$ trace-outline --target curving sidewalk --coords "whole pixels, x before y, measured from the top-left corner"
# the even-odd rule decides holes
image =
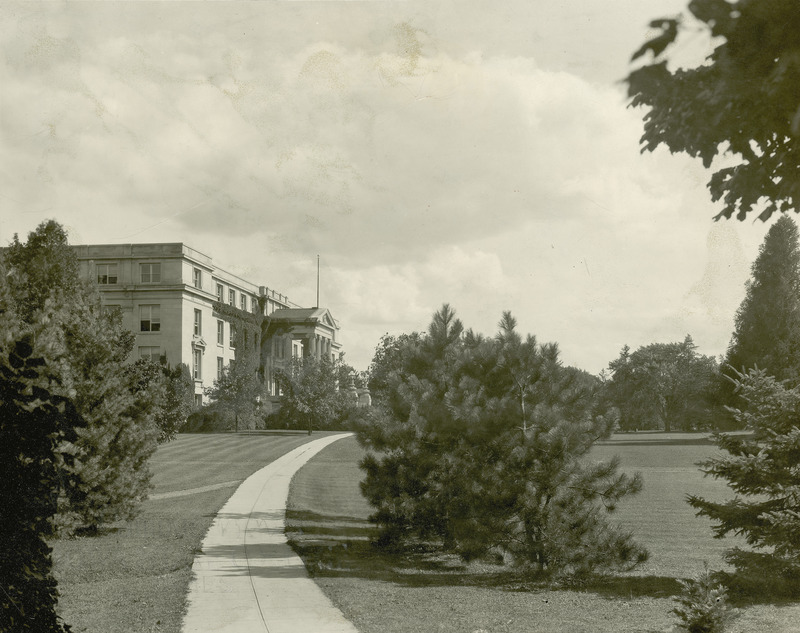
[[[357,633],[356,629],[329,600],[309,577],[301,560],[288,545],[284,534],[286,502],[291,478],[300,467],[329,444],[351,435],[346,433],[314,440],[289,452],[247,478],[238,488],[216,516],[193,563],[194,577],[189,587],[188,605],[182,628],[183,633]]]

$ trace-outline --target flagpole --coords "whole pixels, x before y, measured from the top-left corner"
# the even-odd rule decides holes
[[[316,298],[316,308],[319,308],[319,293],[320,271],[320,257],[318,254],[317,259],[317,275]]]

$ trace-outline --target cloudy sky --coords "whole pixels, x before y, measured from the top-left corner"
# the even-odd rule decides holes
[[[433,312],[448,301],[468,327],[492,335],[503,310],[512,310],[522,330],[560,344],[564,362],[598,373],[624,346],[681,340],[688,332],[706,355],[724,353],[753,258],[768,227],[760,223],[715,223],[702,166],[683,156],[638,153],[642,113],[627,108],[622,80],[631,54],[647,36],[648,20],[682,10],[686,0],[556,0],[411,2],[324,2],[2,3],[0,16],[0,245],[51,217],[67,226],[72,244],[182,241],[210,255],[218,265],[287,294],[296,304],[314,305],[317,255],[321,257],[321,301],[341,323],[348,363],[365,370],[381,334],[425,329]],[[688,38],[680,52],[688,58],[706,53],[701,37]]]

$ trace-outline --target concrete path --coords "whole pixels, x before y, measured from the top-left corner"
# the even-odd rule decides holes
[[[284,533],[286,504],[290,481],[294,473],[313,456],[330,444],[352,434],[346,433],[321,438],[296,448],[246,479],[218,513],[193,563],[194,577],[189,587],[188,608],[183,624],[182,633],[357,633],[356,629],[330,601],[309,577],[301,560],[288,545]]]

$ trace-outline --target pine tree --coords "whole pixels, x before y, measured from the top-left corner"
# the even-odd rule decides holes
[[[769,230],[762,244],[757,258],[752,266],[752,275],[747,285],[746,295],[736,314],[735,329],[727,353],[725,363],[730,368],[724,370],[729,377],[736,378],[735,372],[744,372],[757,367],[780,380],[800,381],[800,246],[798,242],[798,230],[794,221],[787,216],[782,216]],[[727,404],[737,405],[731,381],[725,381],[724,397]]]
[[[766,370],[755,369],[737,377],[737,389],[747,406],[734,412],[737,419],[752,435],[715,435],[716,443],[729,454],[708,460],[700,465],[705,473],[719,479],[724,479],[736,495],[733,499],[720,503],[693,496],[688,498],[689,503],[703,515],[715,521],[714,531],[718,539],[730,533],[743,536],[753,551],[736,547],[727,551],[726,560],[736,568],[737,573],[726,578],[734,588],[750,592],[762,592],[776,596],[783,594],[800,595],[800,471],[797,466],[800,455],[800,385],[789,386],[768,375]]]
[[[22,323],[30,327],[37,338],[49,343],[45,358],[50,375],[61,385],[70,385],[69,391],[56,394],[70,398],[85,423],[67,449],[76,458],[61,464],[63,488],[57,522],[65,530],[95,531],[102,525],[120,519],[132,518],[147,495],[151,475],[146,463],[157,446],[158,429],[155,425],[153,399],[136,398],[126,364],[134,344],[134,335],[123,327],[118,313],[103,314],[98,293],[78,276],[77,257],[69,246],[64,229],[53,220],[40,224],[24,244],[16,237],[4,257],[9,272],[7,276],[11,301]]]
[[[119,520],[128,520],[135,517],[149,492],[151,475],[147,462],[156,449],[159,431],[154,418],[159,404],[153,394],[137,393],[127,362],[133,347],[134,335],[123,326],[118,312],[103,313],[96,293],[89,289],[72,297],[70,303],[53,307],[48,319],[48,327],[63,347],[63,361],[56,367],[60,379],[71,383],[75,393],[73,401],[86,422],[72,448],[77,458],[73,465],[65,465],[66,474],[80,483],[67,489],[59,510],[59,524],[62,529],[94,533],[103,525]]]
[[[584,459],[595,440],[610,434],[610,423],[594,414],[591,384],[560,365],[556,344],[539,345],[534,337],[520,338],[511,314],[504,314],[497,337],[487,338],[465,329],[447,304],[435,315],[426,335],[406,338],[404,347],[392,355],[397,364],[386,376],[387,390],[359,429],[358,438],[369,451],[361,466],[367,473],[361,489],[376,511],[372,519],[382,527],[382,542],[400,544],[423,540],[469,559],[498,553],[514,564],[540,574],[579,574],[602,570],[631,568],[647,556],[627,535],[609,524],[604,516],[620,499],[641,489],[641,480],[618,473],[618,461],[597,463]]]

